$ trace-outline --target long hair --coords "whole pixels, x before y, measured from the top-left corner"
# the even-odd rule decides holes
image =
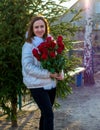
[[[33,17],[29,24],[28,30],[26,34],[27,36],[26,37],[26,41],[32,43],[32,37],[33,39],[35,35],[33,31],[33,25],[36,21],[41,20],[44,22],[45,26],[45,34],[43,36],[44,39],[48,36],[49,32],[49,28],[47,20],[43,17],[41,16],[35,16],[37,17]]]

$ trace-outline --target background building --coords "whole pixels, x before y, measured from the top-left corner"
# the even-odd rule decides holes
[[[93,39],[95,42],[95,43],[100,45],[100,41],[99,43],[100,39],[100,0],[89,0],[89,3],[87,3],[87,0],[79,0],[69,9],[74,11],[69,11],[69,13],[65,14],[62,16],[61,16],[59,20],[61,21],[59,22],[64,22],[68,21],[67,22],[71,20],[71,19],[74,15],[76,13],[81,9],[83,10],[81,14],[80,14],[82,18],[79,20],[75,22],[73,22],[73,24],[79,26],[80,28],[80,26],[83,28],[79,29],[79,30],[76,34],[74,38],[74,40],[84,40],[84,30],[86,22],[85,18],[86,16],[86,12],[87,4],[91,5],[89,6],[93,5],[92,13],[93,25]]]

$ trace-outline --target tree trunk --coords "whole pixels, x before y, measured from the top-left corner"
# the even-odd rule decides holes
[[[18,126],[17,121],[17,96],[13,96],[12,99],[11,104],[12,108],[11,113],[11,117],[12,127],[17,127]]]
[[[93,63],[93,50],[92,46],[93,36],[92,31],[93,27],[92,14],[92,3],[93,5],[92,1],[91,1],[86,9],[86,18],[85,33],[84,48],[84,66],[86,69],[86,71],[84,73],[84,84],[87,86],[96,84],[95,83],[94,78]]]

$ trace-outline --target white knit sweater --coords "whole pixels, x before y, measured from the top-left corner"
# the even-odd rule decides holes
[[[38,37],[34,37],[34,40],[33,38],[32,43],[25,42],[25,43],[22,48],[22,68],[23,82],[26,86],[26,87],[30,89],[33,88],[39,88],[50,89],[56,87],[56,80],[51,79],[50,76],[50,72],[49,74],[48,70],[44,69],[41,67],[41,63],[34,57],[32,53],[32,49],[36,47],[42,42],[43,42],[43,39]]]

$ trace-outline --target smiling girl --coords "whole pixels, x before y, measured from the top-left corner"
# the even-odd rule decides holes
[[[46,39],[49,34],[49,29],[47,21],[41,16],[37,16],[33,18],[32,19],[29,26],[27,34],[26,41],[23,46],[22,49],[22,68],[23,82],[30,91],[34,100],[37,104],[41,112],[41,114],[39,126],[39,130],[54,130],[54,116],[53,112],[52,107],[54,103],[56,92],[56,88],[57,80],[62,80],[62,76],[57,74],[58,73],[50,73],[47,69],[43,69],[41,66],[41,63],[33,56],[32,52],[33,48],[37,48],[37,46],[41,44]]]

